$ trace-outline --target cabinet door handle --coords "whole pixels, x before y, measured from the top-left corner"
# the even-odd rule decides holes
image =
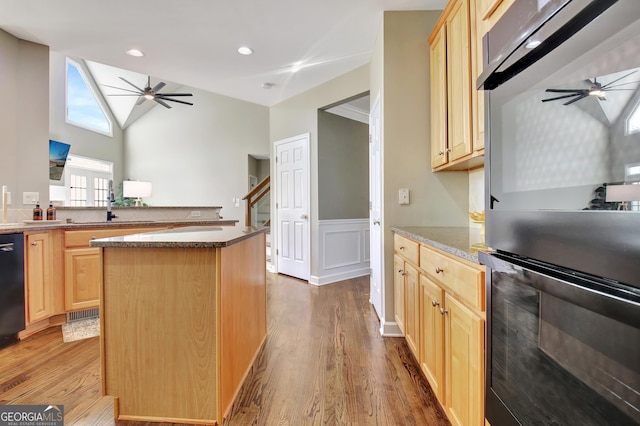
[[[31,244],[32,246],[36,246],[39,244],[36,242],[32,242]]]
[[[405,247],[404,246],[400,246],[399,249],[401,250],[405,250]]]
[[[444,151],[439,151],[438,154],[439,156],[443,156],[444,155]]]
[[[439,268],[441,267],[436,267],[435,269],[435,273],[438,274],[445,271],[443,270],[445,269]]]
[[[435,307],[439,305],[439,304],[436,300],[432,300],[431,303],[433,307]]]
[[[445,309],[441,307],[440,310],[441,315],[449,314],[447,313],[449,312],[448,309]]]

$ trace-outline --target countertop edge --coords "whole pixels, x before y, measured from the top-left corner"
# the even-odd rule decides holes
[[[472,244],[467,244],[468,248],[457,247],[445,241],[437,240],[424,235],[429,233],[429,230],[437,231],[441,233],[446,233],[449,231],[457,236],[465,232],[469,234],[469,228],[441,227],[412,227],[392,226],[391,230],[396,233],[403,236],[438,249],[444,252],[474,263],[480,264],[477,254],[477,252],[471,252]],[[413,228],[419,228],[425,230],[425,231],[422,235],[408,230]]]
[[[120,240],[126,237],[130,238],[136,235],[144,235],[148,234],[161,235],[168,235],[172,234],[164,231],[156,231],[148,233],[141,233],[118,237],[99,239],[90,241],[90,247],[111,248],[222,248],[227,247],[252,237],[261,233],[265,233],[269,231],[270,227],[256,228],[251,228],[247,233],[247,227],[243,227],[236,229],[231,227],[231,232],[237,233],[231,237],[222,239],[207,241],[172,241],[168,240],[162,241],[126,241]],[[188,229],[192,227],[185,227],[184,232],[193,232]]]
[[[180,226],[236,226],[239,220],[171,220],[128,221],[96,222],[74,222],[68,223],[64,222],[56,223],[48,223],[44,220],[42,224],[20,224],[3,228],[0,223],[0,234],[6,234],[21,233],[35,231],[42,231],[59,229],[68,230],[75,230],[119,227],[142,227],[165,226],[179,225]]]

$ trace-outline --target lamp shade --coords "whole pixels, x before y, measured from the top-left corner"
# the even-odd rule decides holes
[[[623,184],[619,185],[606,185],[606,202],[621,202],[636,201],[640,201],[640,184]]]
[[[123,196],[129,198],[137,198],[150,197],[152,194],[152,186],[151,182],[133,181],[123,181]]]

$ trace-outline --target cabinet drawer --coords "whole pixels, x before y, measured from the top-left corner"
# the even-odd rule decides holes
[[[64,234],[65,247],[69,248],[74,247],[88,247],[91,240],[140,233],[149,232],[164,229],[164,227],[130,227],[128,228],[120,228],[112,229],[106,228],[65,231]]]
[[[397,234],[394,234],[394,249],[398,254],[402,255],[405,259],[414,264],[418,266],[419,252],[419,244],[416,242],[401,236]]]
[[[484,272],[482,269],[471,266],[464,263],[425,246],[420,246],[420,267],[429,277],[445,286],[447,291],[481,311],[485,311],[485,293]]]

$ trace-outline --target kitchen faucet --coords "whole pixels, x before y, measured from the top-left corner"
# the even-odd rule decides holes
[[[112,203],[115,202],[115,198],[113,190],[113,181],[109,180],[108,188],[107,203],[107,221],[111,221],[113,218],[117,218],[117,216],[111,212]]]

